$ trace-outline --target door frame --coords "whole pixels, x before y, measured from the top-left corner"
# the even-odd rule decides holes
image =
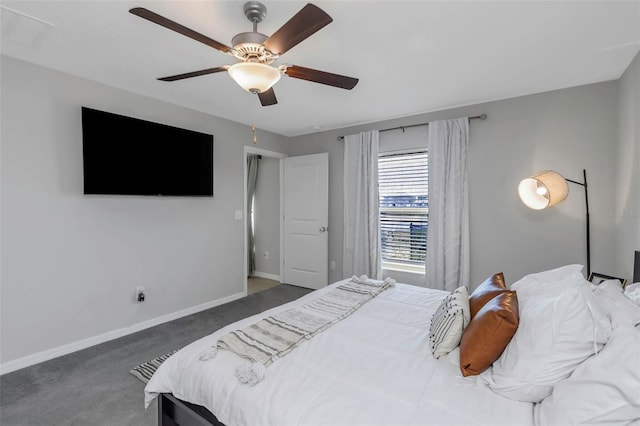
[[[250,154],[255,154],[277,159],[279,160],[279,176],[280,198],[279,202],[280,206],[279,212],[280,234],[280,261],[279,270],[280,282],[282,282],[284,270],[283,271],[284,258],[283,247],[284,247],[282,223],[283,219],[283,213],[284,183],[283,181],[284,167],[283,159],[289,156],[286,154],[267,150],[251,146],[245,145],[243,151],[243,229],[242,236],[243,240],[242,244],[243,250],[243,290],[245,297],[248,293],[248,276],[247,258],[248,254],[247,235],[247,227],[249,216],[247,213],[247,156]]]

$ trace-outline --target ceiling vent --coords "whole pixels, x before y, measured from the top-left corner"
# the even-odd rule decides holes
[[[4,42],[10,42],[31,48],[35,48],[40,44],[44,37],[55,25],[46,21],[26,14],[4,6],[0,6],[1,27],[1,37]]]

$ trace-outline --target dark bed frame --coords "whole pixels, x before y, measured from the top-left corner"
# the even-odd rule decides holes
[[[219,422],[215,416],[208,410],[204,407],[183,401],[170,394],[163,393],[158,396],[158,426],[225,426],[223,423]]]

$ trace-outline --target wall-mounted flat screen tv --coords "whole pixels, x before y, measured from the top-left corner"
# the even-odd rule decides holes
[[[84,194],[138,195],[157,196],[213,196],[213,135],[198,132],[110,113],[89,108],[82,106]]]

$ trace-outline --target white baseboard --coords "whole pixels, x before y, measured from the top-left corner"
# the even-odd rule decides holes
[[[122,328],[57,347],[0,364],[0,375],[8,373],[80,350],[121,337],[192,314],[239,299],[246,296],[246,292],[241,292],[235,294],[181,310],[135,324],[131,326]]]
[[[262,272],[257,271],[253,271],[253,276],[257,277],[262,278],[273,280],[280,282],[280,276],[278,275],[270,274]]]

